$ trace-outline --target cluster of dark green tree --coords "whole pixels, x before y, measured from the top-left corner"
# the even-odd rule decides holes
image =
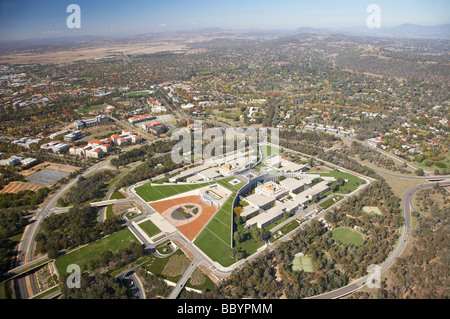
[[[65,284],[69,276],[69,274],[61,278],[61,280],[64,284],[60,285],[62,294],[64,299],[129,299],[131,296],[131,292],[120,280],[107,275],[108,274],[93,274],[83,273],[80,279],[81,288],[70,288]]]
[[[329,148],[335,143],[340,140],[339,138],[334,135],[321,132],[310,131],[302,132],[300,133],[294,130],[280,130],[279,136],[280,140],[291,141],[296,142],[293,144],[300,144],[315,147]],[[310,154],[313,155],[318,155],[316,154]]]
[[[12,207],[27,207],[31,208],[36,206],[43,202],[49,193],[49,189],[47,187],[43,187],[36,191],[29,190],[25,190],[15,193],[0,193],[0,209]]]
[[[76,204],[85,203],[91,200],[104,197],[106,191],[105,189],[107,185],[106,183],[115,177],[118,173],[114,171],[110,170],[104,170],[87,177],[80,176],[76,184],[65,194],[58,200],[58,204],[62,206],[66,206],[70,204]]]
[[[322,160],[348,169],[353,171],[370,177],[379,179],[380,177],[377,173],[367,166],[363,165],[344,154],[338,151],[331,151],[325,152],[319,145],[321,140],[317,140],[307,141],[303,140],[299,141],[293,134],[290,139],[282,139],[280,134],[280,145],[284,147],[292,149],[302,153],[317,157]],[[329,136],[331,134],[323,134]]]
[[[358,195],[352,197],[338,208],[326,215],[326,221],[334,227],[357,225],[365,229],[365,243],[359,246],[352,245],[346,246],[333,240],[331,231],[318,221],[314,220],[306,227],[298,230],[291,240],[284,242],[278,242],[275,249],[250,263],[245,263],[242,269],[234,272],[229,279],[220,286],[214,294],[214,298],[241,298],[245,297],[260,298],[278,298],[284,295],[290,298],[302,298],[319,294],[336,289],[345,285],[353,278],[357,278],[367,274],[367,267],[371,264],[381,264],[387,257],[394,246],[398,236],[398,230],[402,223],[400,201],[392,192],[389,186],[382,180],[373,183],[367,187]],[[314,272],[297,271],[292,268],[294,256],[300,252],[311,259],[314,267]],[[383,215],[368,215],[361,210],[365,206],[379,206]]]
[[[20,174],[16,168],[2,165],[1,167],[0,165],[0,189],[1,189],[8,184],[13,181],[25,181],[24,177]]]
[[[61,290],[65,299],[82,299],[86,298],[95,299],[124,299],[132,297],[131,291],[124,285],[122,281],[118,281],[109,275],[109,271],[122,267],[143,256],[144,252],[143,246],[136,243],[132,243],[126,248],[120,248],[115,254],[108,250],[104,252],[96,259],[92,260],[89,264],[89,274],[84,274],[81,279],[81,289],[69,289],[67,286],[67,275],[61,278],[60,284]]]
[[[142,146],[143,147],[136,148],[121,154],[116,158],[111,159],[111,164],[117,168],[127,165],[127,164],[139,161],[144,161],[151,158],[155,155],[153,154],[170,152],[177,141],[173,141],[157,141],[151,144]]]
[[[412,240],[413,244],[412,248],[406,255],[402,255],[390,269],[386,277],[382,277],[381,288],[373,292],[355,292],[351,298],[405,299],[448,299],[450,283],[448,277],[450,270],[448,251],[450,244],[450,237],[448,237],[450,217],[450,207],[448,203],[442,206],[442,202],[431,203],[431,206],[437,209],[425,215],[414,214],[417,219],[417,225],[412,232]],[[442,192],[446,192],[443,187],[426,189],[429,197],[423,197],[418,200],[421,208],[424,200],[429,205],[431,200],[438,198]]]
[[[403,220],[400,207],[400,199],[393,194],[389,185],[382,179],[371,184],[361,192],[360,196],[352,196],[337,209],[335,209],[325,215],[325,219],[333,228],[358,226],[362,228],[366,237],[365,242],[359,246],[350,245],[346,246],[336,243],[326,249],[337,263],[345,265],[345,271],[351,278],[356,278],[367,274],[367,267],[371,264],[381,264],[386,258],[395,245]],[[363,206],[368,206],[379,207],[382,215],[370,214],[363,211]]]
[[[87,204],[75,205],[66,213],[51,215],[43,221],[41,230],[36,237],[37,247],[38,252],[48,253],[50,258],[56,258],[59,251],[63,249],[68,250],[80,245],[89,243],[99,239],[106,235],[116,232],[122,227],[122,222],[119,216],[108,219],[102,223],[97,223],[97,209]]]
[[[173,163],[170,153],[165,155],[152,158],[147,160],[125,175],[116,183],[116,189],[131,185],[138,182],[172,171],[178,168],[182,167],[182,164],[177,164]]]
[[[0,212],[0,275],[9,270],[11,262],[11,258],[14,253],[14,247],[18,242],[10,238],[23,232],[24,228],[28,223],[25,217],[28,213],[28,211],[17,208],[10,208],[8,209],[1,209]]]
[[[73,158],[65,156],[49,154],[42,150],[39,150],[39,151],[31,153],[27,153],[25,154],[26,156],[36,158],[38,161],[43,162],[51,162],[60,164],[64,164],[79,167],[87,167],[89,166],[91,161],[81,161],[78,159]],[[92,162],[94,161],[92,158]]]
[[[148,299],[157,299],[164,298],[168,297],[170,293],[173,288],[169,286],[165,283],[164,278],[161,276],[150,273],[141,267],[136,273],[142,281],[143,286],[145,290],[147,300]]]
[[[122,267],[143,256],[144,254],[144,248],[143,246],[133,242],[126,248],[120,248],[115,254],[108,250],[102,253],[99,258],[95,259],[90,262],[89,267],[92,270],[99,268],[106,268],[109,270],[113,270]]]
[[[442,213],[448,212],[450,200],[448,193],[445,188],[440,186],[437,182],[434,187],[424,189],[420,191],[414,196],[417,201],[417,209],[423,214],[437,218],[445,218],[445,215],[441,216]]]
[[[340,150],[342,153],[349,157],[358,156],[359,160],[366,161],[376,164],[377,166],[385,168],[393,171],[397,171],[401,173],[406,174],[411,172],[405,168],[406,165],[396,164],[393,160],[372,149],[357,142],[353,142],[350,147],[346,147]]]

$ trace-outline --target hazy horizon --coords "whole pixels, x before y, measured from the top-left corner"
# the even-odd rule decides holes
[[[335,29],[364,28],[369,13],[365,10],[372,2],[381,8],[381,27],[385,28],[408,24],[427,26],[441,25],[450,23],[450,1],[443,0],[425,1],[397,1],[393,3],[386,0],[378,1],[367,1],[349,0],[337,2],[328,0],[316,1],[312,3],[304,1],[282,0],[277,1],[259,0],[238,1],[234,0],[224,2],[200,0],[192,1],[171,0],[165,1],[144,1],[130,0],[125,2],[116,0],[105,2],[84,0],[76,1],[61,1],[1,0],[0,5],[0,41],[9,40],[22,40],[74,36],[127,36],[155,32],[173,32],[212,28],[219,28],[233,30],[246,30],[250,29],[269,30],[279,29],[292,30],[303,27]],[[72,13],[66,13],[66,7],[73,2],[81,7],[81,29],[69,29],[66,24],[67,17]]]

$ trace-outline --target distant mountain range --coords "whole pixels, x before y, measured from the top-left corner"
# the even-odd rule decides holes
[[[354,33],[367,35],[386,36],[396,37],[435,38],[450,38],[450,24],[437,25],[433,26],[426,26],[411,24],[404,24],[394,27],[387,27],[376,29],[370,29],[366,27],[360,28],[346,29],[350,33]]]
[[[413,38],[437,38],[450,39],[450,24],[437,25],[433,26],[425,26],[410,24],[404,24],[394,27],[384,27],[377,29],[371,29],[367,27],[341,28],[337,29],[327,28],[323,28],[301,27],[294,30],[282,29],[267,30],[257,29],[237,30],[217,28],[209,28],[172,32],[164,32],[167,34],[173,33],[184,34],[231,34],[235,33],[244,36],[267,37],[271,38],[283,36],[290,36],[304,33],[320,35],[339,34],[358,35],[384,37]],[[126,38],[123,36],[107,36],[80,35],[82,36],[75,36],[33,39],[27,40],[16,40],[0,41],[0,50],[20,50],[42,45],[50,45],[59,43],[63,44],[118,38]],[[155,36],[160,37],[164,33],[146,33],[129,37],[144,37]]]
[[[57,37],[39,38],[35,39],[19,40],[14,40],[0,41],[0,49],[6,49],[11,50],[24,49],[35,46],[48,45],[60,43],[74,43],[78,42],[100,40],[105,37],[94,36],[90,35],[82,35],[80,36]]]

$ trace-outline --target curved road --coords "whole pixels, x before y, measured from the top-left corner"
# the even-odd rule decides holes
[[[403,212],[404,224],[402,228],[401,234],[396,246],[387,259],[381,266],[381,273],[383,273],[389,269],[395,262],[398,257],[403,253],[408,242],[411,232],[411,210],[413,210],[413,197],[416,192],[424,188],[433,187],[437,183],[429,183],[416,186],[408,190],[403,197]],[[342,297],[359,289],[365,285],[368,276],[365,276],[344,287],[338,289],[330,292],[308,298],[309,299],[334,299]],[[442,186],[450,186],[450,180],[442,183],[438,184]]]
[[[78,176],[62,187],[48,200],[47,200],[37,212],[31,223],[25,230],[19,246],[18,253],[15,266],[19,266],[27,263],[33,260],[33,254],[35,238],[43,221],[51,212],[60,197],[78,181]],[[33,276],[27,276],[15,280],[16,288],[17,293],[22,300],[30,297],[28,292],[26,280],[29,280],[31,289],[34,295],[37,293],[36,285]],[[109,159],[93,166],[85,171],[82,175],[85,176],[95,171],[103,168],[109,164],[111,159]]]
[[[16,266],[22,265],[30,262],[33,258],[34,241],[43,220],[49,215],[56,204],[57,200],[71,187],[75,184],[78,178],[75,178],[56,192],[37,212],[33,222],[26,229],[19,247]],[[399,240],[394,250],[382,265],[382,273],[395,263],[396,258],[402,254],[405,248],[411,233],[411,213],[413,196],[418,190],[435,185],[436,183],[417,185],[406,192],[403,199],[403,210],[404,222]],[[348,294],[364,286],[367,276],[365,276],[346,286],[328,293],[311,297],[327,299],[339,298]],[[29,296],[27,287],[31,287],[33,294],[37,293],[33,275],[28,277],[16,279],[15,283],[18,291],[19,298],[28,298]],[[450,185],[449,176],[423,177],[393,175],[396,177],[412,179],[429,179],[433,180],[440,179],[447,179],[447,181],[439,184],[446,186]],[[143,200],[132,191],[135,187],[131,187],[127,192],[131,195],[127,200],[136,200],[142,204],[146,209],[143,215],[147,215],[152,212],[147,210],[149,208]],[[84,172],[83,177],[95,171],[103,168],[110,164],[110,159],[93,166]],[[207,258],[203,258],[202,254],[196,249],[189,248],[196,254],[194,265],[202,260],[213,266]],[[293,152],[302,154],[303,153],[295,151]],[[277,146],[280,148],[285,149],[284,147]],[[178,238],[183,236],[174,236]],[[216,268],[216,271],[222,272]],[[362,174],[355,174],[360,176]],[[379,172],[385,174],[387,173]]]

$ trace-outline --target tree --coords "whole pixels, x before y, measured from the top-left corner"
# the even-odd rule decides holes
[[[243,238],[243,237],[240,231],[239,230],[237,231],[233,234],[234,241],[239,244],[240,243],[242,242]]]

